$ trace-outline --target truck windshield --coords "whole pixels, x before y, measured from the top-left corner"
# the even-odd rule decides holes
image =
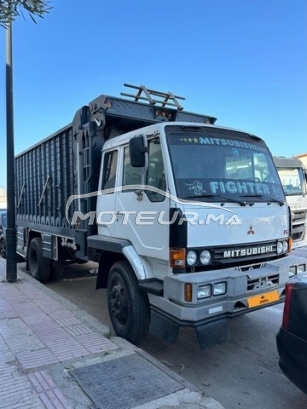
[[[256,202],[267,201],[284,201],[284,193],[275,167],[271,156],[266,146],[262,140],[255,138],[251,139],[248,135],[240,132],[202,127],[195,127],[165,126],[166,134],[176,188],[178,197],[184,199],[193,199],[211,202],[228,201],[233,202],[242,200]]]
[[[306,195],[305,177],[302,168],[291,168],[283,167],[285,168],[278,167],[278,171],[283,187],[286,196],[302,195]]]

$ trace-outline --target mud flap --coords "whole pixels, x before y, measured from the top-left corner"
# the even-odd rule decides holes
[[[199,342],[200,348],[204,349],[213,347],[214,345],[223,343],[227,341],[227,319],[222,319],[217,321],[204,324],[205,325],[196,326],[195,328]]]
[[[177,341],[179,330],[179,325],[166,317],[152,310],[151,316],[151,320],[149,330],[150,333],[155,336],[161,338],[167,342],[168,342],[174,345]]]

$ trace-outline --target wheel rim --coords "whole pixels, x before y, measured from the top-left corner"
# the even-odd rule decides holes
[[[124,326],[127,324],[129,313],[129,305],[127,292],[124,285],[121,281],[116,281],[113,286],[110,293],[110,307],[112,315],[117,321],[120,325]]]

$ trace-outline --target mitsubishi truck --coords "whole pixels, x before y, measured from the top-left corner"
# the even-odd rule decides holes
[[[274,156],[274,162],[281,180],[288,205],[290,206],[292,223],[291,229],[292,231],[293,249],[298,247],[307,246],[307,235],[306,231],[307,225],[307,174],[302,162],[298,159],[294,157],[290,158],[284,157],[278,157]]]
[[[201,348],[225,341],[227,319],[282,302],[290,268],[295,272],[306,271],[306,260],[289,254],[291,248],[290,215],[283,189],[270,152],[262,139],[247,132],[215,125],[216,117],[185,111],[182,106],[183,97],[138,86],[124,84],[137,91],[117,97],[102,95],[80,109],[69,124],[16,157],[16,187],[17,253],[25,258],[31,275],[42,282],[60,278],[65,265],[69,263],[85,263],[90,260],[98,263],[96,288],[106,288],[109,314],[116,334],[133,343],[139,343],[149,331],[175,343],[181,326],[195,327]]]

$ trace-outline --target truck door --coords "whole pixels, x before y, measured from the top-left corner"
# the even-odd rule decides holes
[[[133,188],[132,185],[139,185],[141,181],[142,168],[132,167],[130,162],[129,147],[128,145],[123,148],[122,185],[122,190],[116,193],[116,207],[117,219],[115,225],[115,235],[119,238],[124,238],[130,241],[140,255],[162,259],[168,259],[169,254],[169,200],[165,195],[153,190],[156,188],[164,192],[166,191],[166,180],[164,170],[164,166],[160,142],[159,138],[156,137],[148,141],[148,169],[145,176],[145,189],[141,189]]]
[[[97,201],[97,212],[98,230],[98,234],[103,235],[114,237],[114,224],[115,216],[114,218],[115,210],[115,194],[114,190],[116,182],[117,169],[118,165],[118,150],[113,150],[104,153],[103,160],[102,174],[100,186],[101,192],[103,194],[98,194]]]

